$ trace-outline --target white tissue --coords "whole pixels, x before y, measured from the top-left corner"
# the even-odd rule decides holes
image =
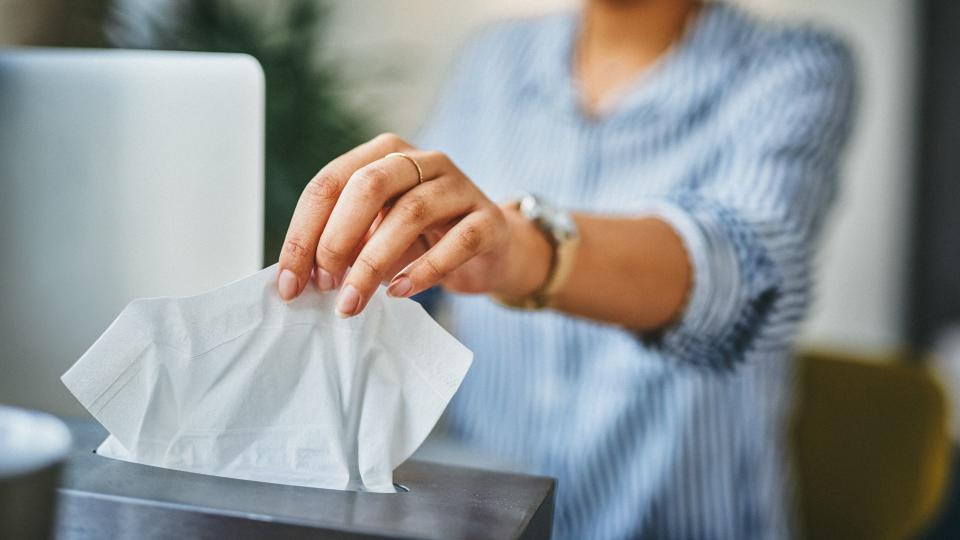
[[[415,301],[386,297],[381,287],[360,316],[342,320],[334,314],[335,293],[320,293],[310,284],[299,298],[286,305],[276,293],[274,266],[208,293],[191,297],[135,300],[126,307],[108,329],[62,378],[66,386],[111,435],[97,450],[101,455],[160,467],[235,478],[312,487],[393,492],[392,472],[423,442],[458,387],[472,360],[472,353],[435,323]]]

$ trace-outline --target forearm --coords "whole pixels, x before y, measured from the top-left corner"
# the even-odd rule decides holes
[[[669,224],[657,218],[605,217],[587,214],[575,214],[580,236],[580,243],[570,274],[552,298],[551,307],[562,312],[645,331],[662,328],[677,319],[682,311],[692,285],[692,273],[686,250],[680,238]],[[515,238],[510,267],[504,281],[509,284],[503,292],[517,296],[517,292],[534,290],[545,279],[551,250],[543,234],[523,218],[507,213]]]

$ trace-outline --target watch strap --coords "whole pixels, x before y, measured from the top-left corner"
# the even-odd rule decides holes
[[[540,288],[523,298],[508,298],[496,295],[492,296],[495,301],[507,307],[531,310],[539,310],[549,306],[554,295],[567,280],[572,270],[579,242],[579,235],[574,232],[562,238],[557,235],[554,228],[540,219],[532,219],[530,220],[547,239],[551,247],[551,259],[546,278]],[[519,200],[515,204],[519,205]]]

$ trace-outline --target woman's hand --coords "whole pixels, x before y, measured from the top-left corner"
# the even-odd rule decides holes
[[[550,249],[545,239],[521,218],[496,206],[442,153],[416,149],[394,134],[384,134],[351,150],[328,164],[311,180],[302,193],[286,235],[279,262],[278,287],[281,298],[288,301],[298,296],[312,277],[321,291],[341,288],[336,304],[337,314],[346,317],[360,313],[381,282],[389,282],[388,294],[405,298],[438,284],[457,292],[476,293],[492,292],[519,297],[537,289],[546,277]],[[416,166],[402,156],[387,156],[399,151],[414,159],[422,171],[422,183]]]

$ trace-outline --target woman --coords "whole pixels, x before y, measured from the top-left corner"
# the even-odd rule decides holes
[[[338,288],[337,312],[356,316],[382,281],[392,296],[408,297],[435,285],[457,294],[445,296],[455,334],[476,353],[474,365],[451,407],[451,429],[468,443],[559,478],[555,533],[568,538],[782,538],[793,530],[784,426],[790,403],[790,345],[809,298],[811,253],[836,186],[838,159],[849,130],[853,80],[851,58],[842,44],[821,32],[761,24],[729,5],[681,0],[587,0],[583,12],[503,24],[485,33],[471,45],[417,148],[391,134],[378,137],[326,165],[306,187],[291,222],[280,261],[278,288],[283,299],[295,298],[311,278],[324,290]],[[541,194],[514,199],[522,190]]]

